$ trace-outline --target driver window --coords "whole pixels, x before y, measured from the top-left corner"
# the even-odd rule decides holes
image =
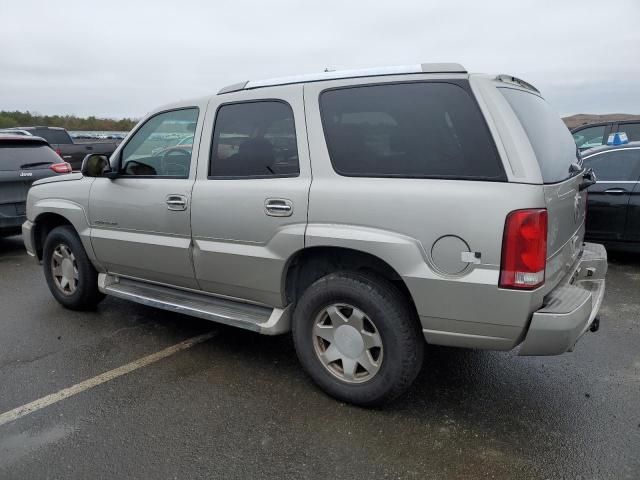
[[[199,112],[198,108],[189,108],[161,113],[149,119],[133,136],[123,149],[121,159],[120,174],[124,176],[166,177],[177,178],[189,178],[193,140]]]
[[[591,148],[602,145],[605,132],[606,126],[602,125],[600,126],[590,127],[578,131],[573,134],[573,136],[577,146],[582,150]]]

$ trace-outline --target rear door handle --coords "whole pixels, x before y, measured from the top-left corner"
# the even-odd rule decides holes
[[[187,199],[184,195],[172,194],[166,197],[166,202],[168,210],[175,211],[182,211],[186,210],[187,206]]]
[[[265,200],[265,211],[267,215],[272,216],[284,217],[291,216],[293,212],[293,205],[291,201],[287,199],[271,198]]]
[[[604,193],[609,194],[616,195],[620,195],[628,192],[624,189],[620,188],[612,188],[604,191]]]

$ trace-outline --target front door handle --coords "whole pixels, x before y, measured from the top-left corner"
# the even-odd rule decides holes
[[[186,210],[187,206],[187,199],[184,195],[172,194],[166,197],[166,202],[168,210],[175,211],[182,211]]]
[[[619,195],[626,193],[627,193],[625,189],[619,188],[612,188],[604,191],[604,193],[608,194]]]
[[[265,213],[270,216],[284,217],[291,216],[293,212],[293,205],[291,201],[287,199],[274,198],[270,198],[265,200]]]

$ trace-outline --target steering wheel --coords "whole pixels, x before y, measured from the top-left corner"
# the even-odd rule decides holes
[[[125,165],[123,170],[125,175],[142,176],[150,175],[153,176],[157,175],[156,169],[152,166],[135,160],[128,160]]]
[[[161,158],[161,165],[163,173],[170,176],[188,176],[189,170],[189,166],[191,159],[191,151],[186,149],[178,148],[166,151]]]

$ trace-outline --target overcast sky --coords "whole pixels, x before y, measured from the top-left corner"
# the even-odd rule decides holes
[[[0,110],[28,110],[45,114],[74,114],[82,116],[139,117],[158,105],[185,98],[215,93],[221,86],[245,80],[334,69],[445,61],[462,63],[471,72],[509,73],[533,83],[562,115],[577,113],[640,113],[640,0],[608,2],[585,0],[436,1],[422,0],[315,0],[250,0],[96,1],[0,0]]]

